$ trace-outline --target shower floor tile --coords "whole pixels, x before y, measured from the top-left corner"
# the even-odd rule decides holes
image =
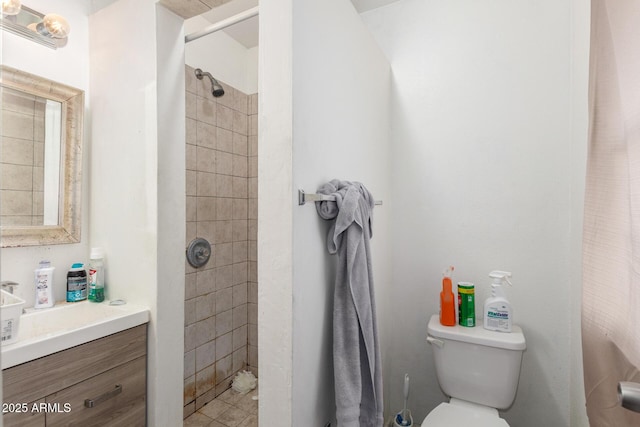
[[[239,394],[230,389],[223,393],[215,399],[204,406],[199,410],[185,419],[183,425],[185,427],[258,427],[258,401],[253,399],[254,396],[258,396],[258,387],[245,395]]]

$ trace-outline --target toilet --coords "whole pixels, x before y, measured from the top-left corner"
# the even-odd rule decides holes
[[[498,410],[510,407],[515,398],[519,378],[522,356],[526,346],[525,338],[520,327],[514,325],[511,334],[486,330],[482,327],[444,326],[440,324],[438,314],[431,316],[428,326],[428,335],[427,340],[433,348],[437,378],[442,391],[451,399],[434,408],[422,422],[421,427],[469,426],[480,427],[509,427],[508,423],[499,416]]]

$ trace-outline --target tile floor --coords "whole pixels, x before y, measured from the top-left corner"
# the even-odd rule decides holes
[[[183,427],[258,427],[258,401],[253,398],[258,396],[258,388],[244,395],[239,394],[229,389],[188,417],[184,420]]]

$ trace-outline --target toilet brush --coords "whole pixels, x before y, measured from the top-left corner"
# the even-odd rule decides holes
[[[412,426],[412,421],[411,411],[407,409],[407,403],[409,391],[409,378],[408,374],[405,374],[404,383],[404,406],[402,410],[396,415],[395,420],[395,426],[401,427]]]

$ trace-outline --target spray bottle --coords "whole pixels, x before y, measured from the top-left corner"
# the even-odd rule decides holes
[[[455,298],[452,289],[451,275],[455,267],[451,266],[443,272],[442,286],[442,290],[440,294],[440,323],[445,326],[456,326],[455,305]]]
[[[505,280],[511,286],[513,285],[509,279],[512,274],[509,272],[494,270],[488,276],[493,279],[491,297],[487,298],[484,305],[484,329],[502,332],[511,332],[512,328],[512,319],[513,315],[512,306],[506,298],[502,285]]]

